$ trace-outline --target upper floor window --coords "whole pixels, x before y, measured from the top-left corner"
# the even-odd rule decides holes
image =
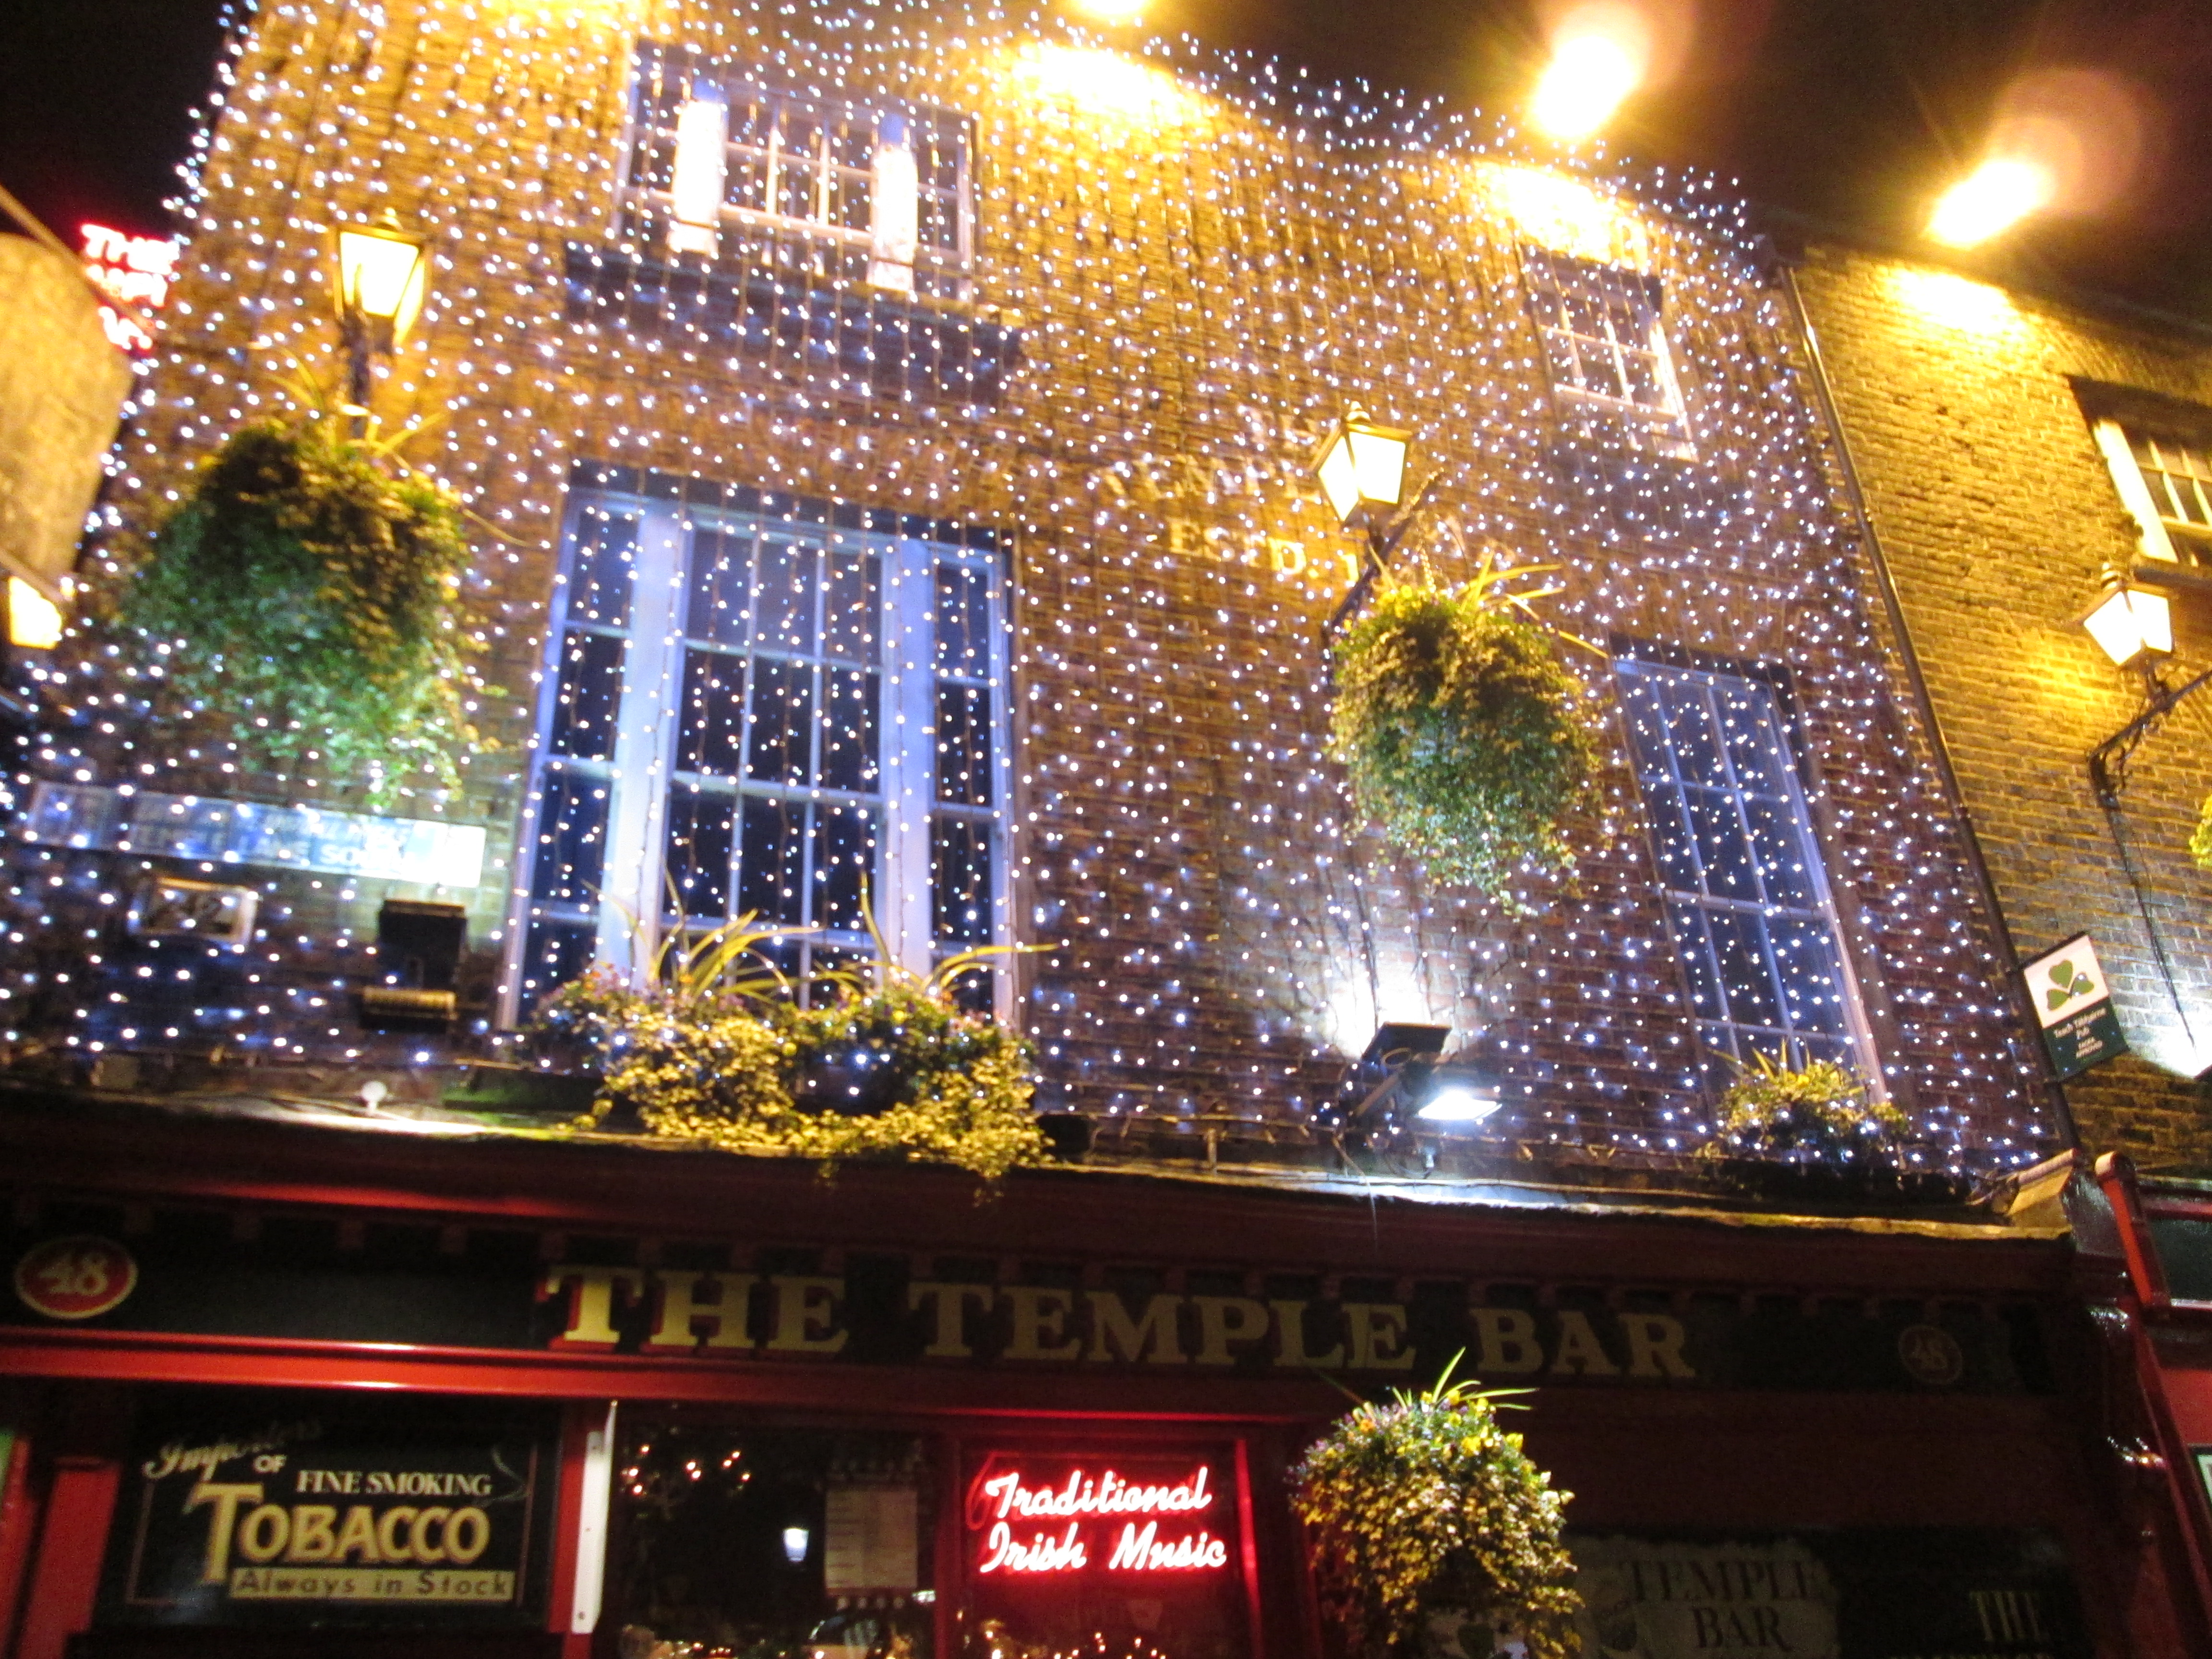
[[[2142,550],[2148,557],[2212,566],[2212,451],[2200,440],[2175,438],[2105,419],[2095,423],[2094,431],[2120,496],[2137,522]]]
[[[1662,321],[1662,287],[1656,279],[1634,271],[1527,246],[1521,251],[1529,306],[1542,340],[1551,384],[1563,413],[1608,416],[1677,459],[1693,456],[1686,414],[1670,357]]]
[[[1747,1063],[1753,1055],[1838,1060],[1876,1081],[1880,1079],[1777,687],[1764,678],[1622,657],[1615,663],[1624,714],[1674,940],[1707,1053]]]
[[[649,47],[641,52],[632,103],[632,135],[624,191],[626,228],[649,251],[696,253],[726,263],[746,257],[772,265],[803,264],[817,274],[904,293],[957,297],[971,260],[973,203],[969,122],[955,112],[895,101],[850,102],[811,100],[675,50]]]
[[[608,494],[579,494],[570,506],[563,587],[555,607],[525,848],[526,910],[519,1001],[527,1005],[597,957],[634,966],[640,917],[665,930],[701,931],[740,915],[812,932],[781,947],[782,965],[799,976],[872,951],[869,912],[896,959],[923,972],[947,954],[1003,939],[1006,930],[1006,668],[1001,562],[985,536],[909,520],[843,510],[801,518]]]

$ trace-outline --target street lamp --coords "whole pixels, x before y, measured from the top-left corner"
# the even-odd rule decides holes
[[[1342,526],[1365,526],[1372,530],[1382,525],[1401,503],[1412,434],[1375,422],[1355,404],[1322,444],[1312,468]]]
[[[2173,641],[2169,600],[2162,594],[2136,586],[2117,568],[2106,569],[2102,592],[2077,619],[2117,666],[2150,668],[2160,659],[2173,653]]]
[[[337,304],[349,358],[348,413],[362,417],[368,413],[373,354],[395,350],[418,316],[423,302],[429,261],[427,238],[405,229],[388,209],[368,225],[341,228],[337,234],[336,266]]]
[[[1324,638],[1333,637],[1346,617],[1359,606],[1405,530],[1414,521],[1438,481],[1433,474],[1409,503],[1402,504],[1413,433],[1379,424],[1355,404],[1324,441],[1312,462],[1312,471],[1342,527],[1364,531],[1367,543],[1366,566],[1323,628]]]

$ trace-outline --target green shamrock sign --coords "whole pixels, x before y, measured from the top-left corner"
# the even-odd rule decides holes
[[[2046,1007],[2055,1010],[2074,998],[2094,991],[2094,982],[2087,974],[2079,970],[2069,959],[2061,959],[2048,969],[2051,988],[2046,990]]]

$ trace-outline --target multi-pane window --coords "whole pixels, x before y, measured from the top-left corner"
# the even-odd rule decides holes
[[[1522,259],[1530,310],[1540,336],[1553,392],[1564,413],[1606,416],[1656,443],[1662,452],[1687,459],[1692,453],[1686,416],[1668,349],[1662,319],[1662,289],[1656,279],[1631,270],[1533,247],[1523,247]]]
[[[2204,446],[2130,432],[2130,451],[2172,547],[2177,554],[2197,562],[2212,562],[2212,459]]]
[[[629,230],[650,247],[704,254],[722,263],[801,267],[817,274],[913,293],[957,296],[969,264],[972,228],[969,123],[957,112],[898,102],[832,102],[805,98],[679,52],[648,47],[640,56],[632,105],[632,134],[624,202]]]
[[[784,966],[801,975],[872,951],[870,915],[896,958],[914,969],[1003,935],[1006,709],[1002,568],[988,537],[935,525],[915,537],[890,515],[817,511],[811,519],[599,494],[574,500],[547,680],[531,830],[520,1001],[526,1006],[596,957],[634,965],[640,917],[657,933],[702,931],[741,915],[808,932],[779,947]]]
[[[1868,1078],[1878,1079],[1777,687],[1763,678],[1623,658],[1615,663],[1622,707],[1674,939],[1703,1044],[1710,1054],[1748,1062],[1753,1055],[1843,1060]]]

